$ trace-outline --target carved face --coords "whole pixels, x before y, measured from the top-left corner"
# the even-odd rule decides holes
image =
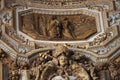
[[[69,63],[68,62],[68,61],[66,57],[62,55],[62,56],[59,57],[59,62],[60,66],[64,66]]]

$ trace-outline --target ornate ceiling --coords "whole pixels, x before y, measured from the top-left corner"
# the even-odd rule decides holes
[[[120,78],[119,74],[120,70],[119,66],[120,58],[119,60],[120,52],[120,9],[119,4],[120,6],[120,1],[118,0],[73,0],[17,0],[1,0],[0,9],[0,50],[1,48],[0,59],[0,80],[56,80],[104,80],[119,80]],[[4,73],[1,70],[9,70]],[[4,76],[7,76],[6,79],[4,79]],[[6,66],[5,68],[2,66]]]

